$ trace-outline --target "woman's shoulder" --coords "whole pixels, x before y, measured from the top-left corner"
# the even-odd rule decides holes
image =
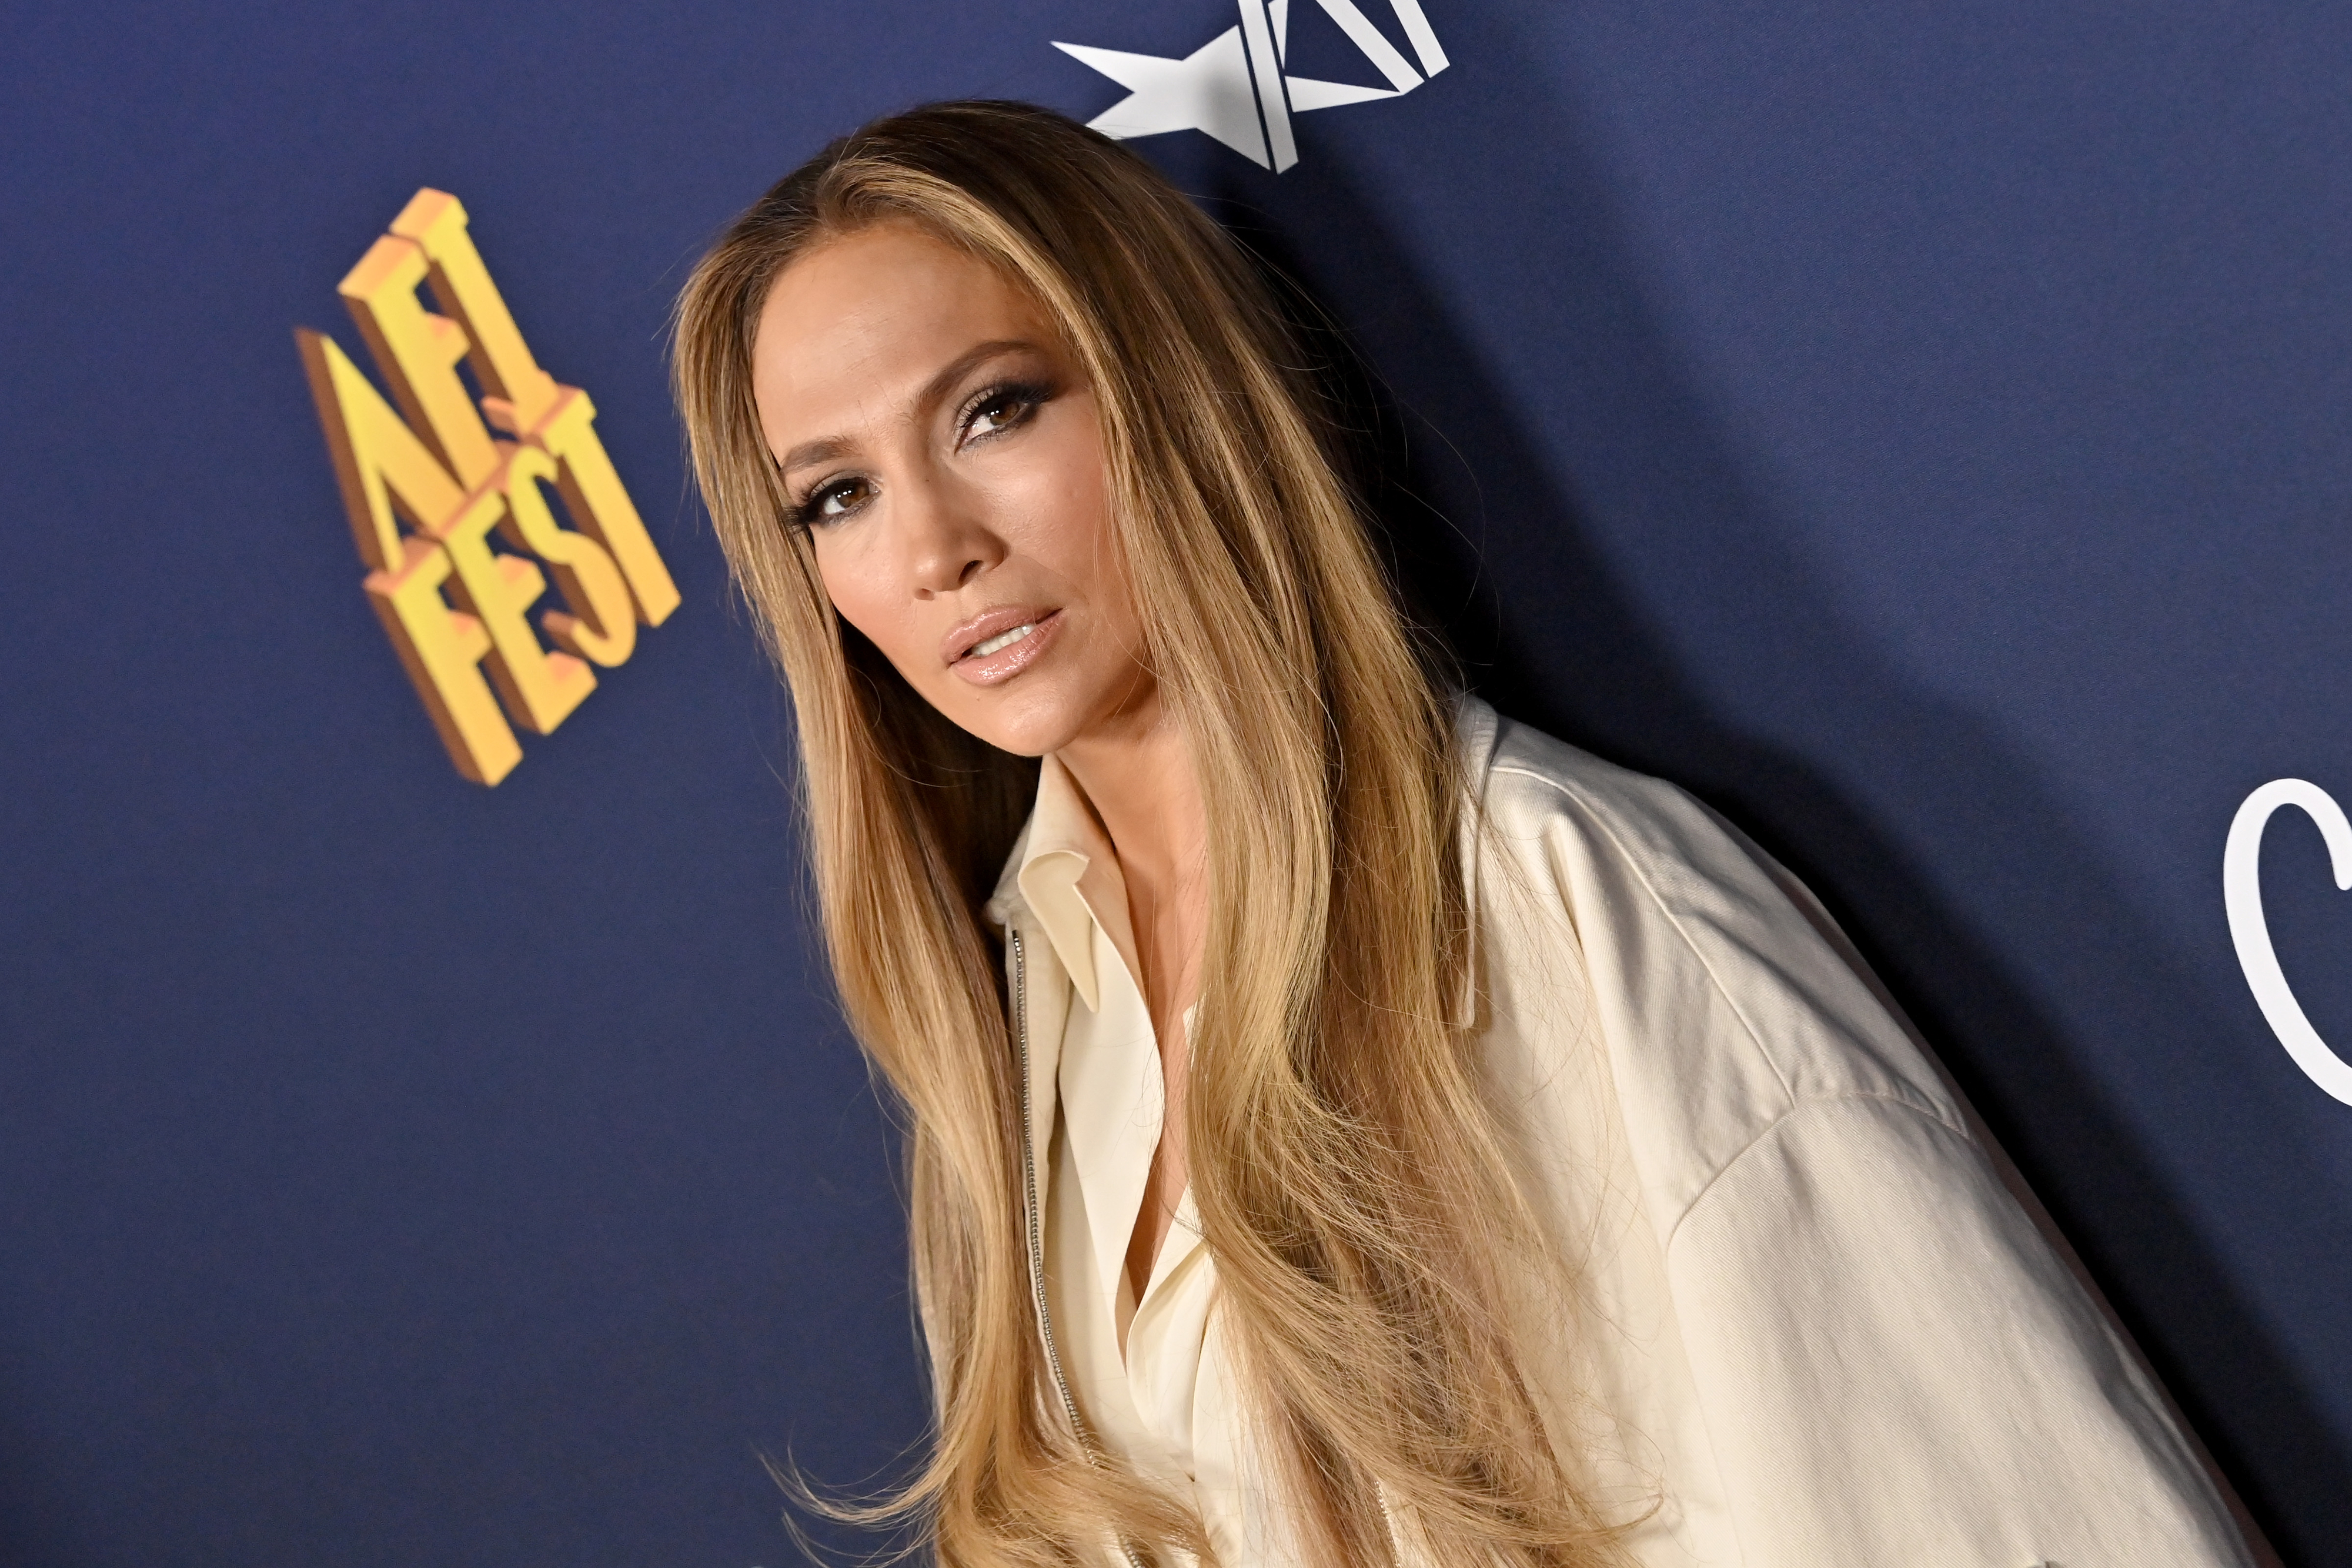
[[[1457,711],[1462,753],[1482,819],[1512,840],[1526,838],[1562,816],[1576,819],[1609,834],[1629,855],[1666,871],[1720,853],[1721,820],[1679,787],[1616,764],[1503,715],[1475,696],[1465,696]]]
[[[1688,791],[1601,759],[1466,699],[1460,718],[1464,758],[1475,804],[1471,871],[1480,904],[1484,964],[1538,968],[1558,956],[1534,948],[1548,942],[1572,946],[1625,1113],[1676,1147],[1664,1185],[1691,1191],[1781,1120],[1832,1102],[1864,1100],[1902,1107],[1960,1133],[1965,1119],[1941,1072],[1843,933],[1802,883]]]
[[[1748,904],[1750,917],[1774,925],[1793,912],[1816,929],[1829,919],[1798,881],[1708,806],[1671,782],[1615,764],[1498,713],[1479,698],[1465,697],[1458,711],[1460,747],[1483,859],[1504,857],[1528,870],[1587,869],[1560,860],[1562,850],[1616,872],[1612,891],[1632,896],[1628,912],[1671,919],[1726,913],[1727,900]]]

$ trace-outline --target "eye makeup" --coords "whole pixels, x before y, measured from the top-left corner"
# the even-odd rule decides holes
[[[1039,409],[1056,396],[1058,389],[1043,379],[1021,378],[995,382],[975,392],[964,403],[955,421],[958,450],[1006,434],[1029,423]],[[841,521],[863,509],[876,488],[871,479],[858,474],[830,476],[814,485],[793,505],[790,521],[804,530]],[[989,428],[973,428],[983,422]]]
[[[961,445],[1007,433],[1027,423],[1037,410],[1055,395],[1056,389],[1040,379],[1025,378],[1000,381],[978,391],[966,402],[956,422]],[[999,414],[989,430],[973,431],[974,423],[993,413]]]

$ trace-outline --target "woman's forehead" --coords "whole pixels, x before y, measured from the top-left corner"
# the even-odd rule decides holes
[[[983,341],[1048,341],[1050,335],[1034,301],[994,268],[908,225],[890,223],[825,242],[786,267],[772,287],[759,317],[752,351],[754,389],[764,406],[772,396],[791,402],[857,389],[862,400],[902,382],[909,394],[939,369]]]

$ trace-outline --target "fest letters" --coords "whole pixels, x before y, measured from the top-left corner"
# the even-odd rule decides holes
[[[632,656],[639,626],[658,627],[678,604],[680,595],[593,428],[594,408],[584,390],[559,383],[538,365],[470,239],[465,209],[453,195],[422,189],[338,287],[396,403],[396,412],[331,340],[304,329],[296,333],[366,575],[362,586],[461,776],[495,786],[522,757],[513,727],[551,734],[596,686],[593,666],[615,667]],[[528,617],[551,574],[562,605],[538,617],[551,648],[543,645]],[[573,528],[560,526],[546,491],[552,485]],[[484,392],[478,403],[458,373],[463,363]]]

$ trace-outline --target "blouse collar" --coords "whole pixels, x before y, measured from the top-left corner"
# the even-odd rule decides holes
[[[1036,807],[1015,844],[985,913],[994,925],[1008,926],[1023,904],[1036,917],[1089,1010],[1099,1009],[1100,993],[1087,930],[1097,919],[1134,973],[1138,973],[1117,857],[1076,779],[1049,754],[1042,762]],[[1459,847],[1469,908],[1475,910],[1486,787],[1502,723],[1491,706],[1467,693],[1455,700],[1455,721],[1465,793]],[[1457,1006],[1456,1024],[1474,1028],[1480,1011],[1476,954],[1473,951]],[[1475,945],[1478,922],[1470,923]]]
[[[1138,973],[1124,885],[1116,852],[1080,786],[1066,767],[1050,755],[1043,758],[1035,804],[1022,844],[1016,848],[1012,881],[1045,935],[1087,1009],[1098,1011],[1102,997],[1090,932],[1099,925],[1133,974]]]

